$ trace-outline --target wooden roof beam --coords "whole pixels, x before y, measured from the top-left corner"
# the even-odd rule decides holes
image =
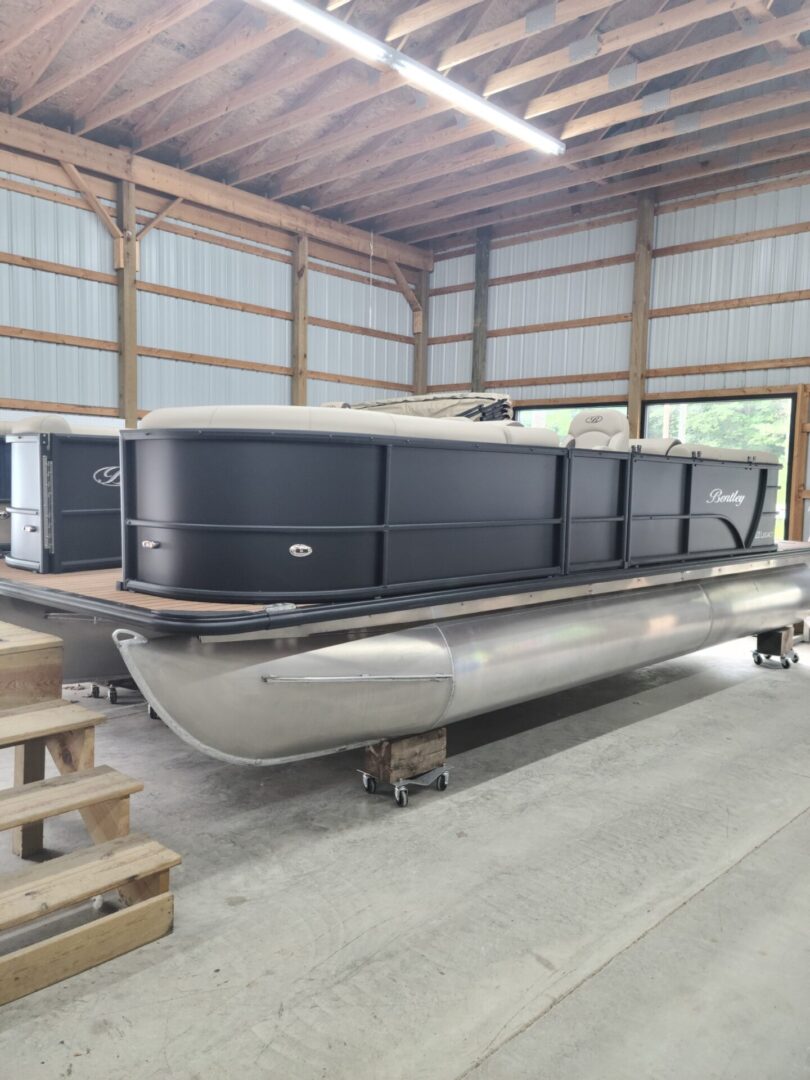
[[[71,8],[62,20],[51,29],[51,40],[36,58],[31,68],[27,71],[25,80],[17,85],[15,91],[17,95],[21,95],[36,85],[77,28],[96,0],[81,0]]]
[[[774,21],[747,33],[739,31],[719,36],[698,44],[666,53],[647,61],[630,63],[604,74],[556,91],[534,97],[524,112],[527,119],[557,111],[562,108],[644,83],[672,73],[751,49],[775,40],[785,33],[801,31],[810,28],[810,13],[803,11]]]
[[[398,15],[389,26],[385,36],[386,41],[394,41],[464,10],[477,6],[482,0],[425,0],[427,1]]]
[[[128,31],[120,34],[115,42],[109,46],[88,51],[82,62],[70,65],[50,78],[42,81],[12,103],[12,113],[19,115],[26,113],[36,105],[75,84],[119,57],[123,56],[136,46],[152,39],[167,29],[194,14],[208,4],[212,0],[176,0],[172,5],[164,6],[132,25]]]
[[[251,103],[324,73],[346,62],[346,55],[339,50],[325,49],[321,45],[313,58],[302,63],[300,54],[266,74],[256,76],[234,91],[217,97],[213,102],[195,109],[188,110],[164,127],[154,124],[136,132],[135,146],[137,150],[143,150],[177,137],[186,132],[207,124],[212,125]]]
[[[288,110],[264,123],[203,143],[183,156],[183,167],[191,169],[236,152],[264,142],[272,137],[295,129],[308,122],[322,119],[360,103],[403,86],[401,77],[395,72],[379,73],[368,69],[369,76],[347,90],[333,94],[324,99],[320,97],[301,106]],[[238,170],[232,178],[233,183],[244,182],[245,177]]]
[[[126,115],[172,91],[182,88],[273,42],[295,28],[295,24],[281,16],[270,18],[261,16],[258,26],[255,18],[246,24],[241,22],[236,31],[229,39],[206,50],[200,55],[175,67],[169,76],[149,86],[141,87],[119,96],[107,105],[102,105],[78,121],[74,130],[78,133],[93,130],[121,116]]]
[[[672,138],[758,115],[774,109],[802,103],[810,99],[810,92],[782,90],[743,101],[685,114],[666,122],[652,124],[603,139],[597,138],[575,147],[553,161],[528,158],[490,173],[476,173],[459,177],[442,185],[443,198],[544,172],[553,171],[592,159],[635,148],[643,144]],[[368,205],[369,191],[364,188],[362,208],[353,213],[345,211],[345,206],[355,201],[354,197],[341,205],[341,219],[351,222],[371,220],[379,213],[383,213],[387,222],[391,213],[435,201],[435,190],[425,186],[427,179],[447,173],[438,162],[410,174],[402,172],[399,186],[421,185],[396,200],[387,195],[383,201]],[[802,54],[787,56],[778,69],[770,62],[707,81],[707,97],[810,69],[810,49]],[[617,123],[615,116],[622,109],[629,110],[639,102],[581,118],[581,124],[591,120],[593,131]],[[670,92],[667,108],[701,98],[695,92],[699,82]],[[454,172],[461,172],[480,164],[480,156],[474,152],[454,163]],[[509,147],[494,148],[502,156],[520,153]],[[635,170],[633,155],[627,155],[625,171]],[[648,100],[659,105],[658,95],[650,95]],[[581,170],[577,174],[577,183],[583,174]]]
[[[484,95],[490,96],[534,80],[550,73],[660,37],[676,30],[726,14],[739,5],[740,0],[689,0],[677,7],[669,8],[650,17],[629,22],[608,31],[594,33],[574,41],[566,47],[503,70],[490,77],[485,86]]]
[[[463,41],[444,50],[437,66],[440,71],[446,72],[454,67],[486,54],[513,44],[519,43],[549,30],[575,21],[583,16],[606,10],[616,0],[560,0],[556,3],[546,3],[534,8],[521,18]]]
[[[647,96],[599,113],[587,114],[563,128],[561,138],[568,139],[594,131],[605,130],[616,124],[650,116],[659,108],[663,108],[662,116],[673,108],[776,79],[810,70],[810,49],[800,54],[792,54],[777,65],[769,61],[720,76]],[[347,210],[352,204],[388,192],[418,184],[446,175],[446,163],[435,161],[412,170],[407,170],[353,188],[350,197],[315,200],[310,204],[312,209],[320,211],[327,207],[339,206],[341,219],[346,221],[365,220],[373,216],[373,209],[364,204],[360,213]],[[599,138],[572,149],[554,163],[537,163],[534,171],[527,162],[527,170],[540,172],[543,168],[570,167],[583,161],[623,149],[631,151],[638,145],[666,137],[666,130],[657,121],[648,127],[607,139]],[[524,148],[502,143],[485,150],[473,151],[454,162],[454,172],[460,172],[487,162],[521,153]],[[400,202],[386,201],[386,206],[393,210],[432,201],[433,194],[425,188]],[[694,117],[708,117],[710,112],[685,114],[667,127],[671,134],[677,134],[680,126],[685,133],[692,125],[707,126]],[[456,182],[458,190],[473,190],[489,179],[481,174]]]
[[[62,161],[109,178],[130,180],[138,187],[170,197],[182,196],[185,202],[292,233],[306,234],[311,238],[344,250],[383,259],[391,258],[402,265],[416,269],[431,269],[432,258],[429,252],[354,228],[266,198],[228,187],[220,183],[144,157],[9,115],[0,113],[0,145],[53,161]]]
[[[578,185],[594,184],[593,192],[580,190],[569,192],[570,178],[568,174],[539,183],[517,185],[488,195],[418,215],[410,223],[398,222],[390,226],[392,232],[406,232],[411,242],[449,235],[478,224],[496,224],[522,215],[527,211],[516,204],[560,192],[559,200],[535,206],[538,211],[604,198],[608,192],[617,195],[658,186],[660,174],[652,172],[618,181],[607,189],[596,184],[599,179],[630,172],[656,168],[694,157],[702,159],[694,165],[683,165],[684,175],[680,179],[722,171],[719,165],[721,151],[807,130],[810,126],[810,112],[806,110],[799,114],[732,129],[722,128],[711,140],[704,136],[638,155],[632,158],[583,170],[578,175]],[[791,144],[796,150],[783,149],[783,153],[807,153],[807,137],[803,134]],[[493,206],[499,207],[481,216],[475,213]]]
[[[16,49],[30,37],[44,29],[79,2],[79,0],[46,0],[40,7],[28,20],[14,27],[10,27],[5,38],[0,41],[0,57]]]

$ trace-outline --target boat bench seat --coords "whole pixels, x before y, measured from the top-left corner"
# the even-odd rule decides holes
[[[750,461],[762,464],[778,464],[778,457],[770,452],[755,450],[745,450],[715,447],[702,444],[692,444],[686,443],[673,447],[669,452],[669,456],[676,457],[690,457],[694,456],[710,460],[746,462]]]
[[[269,406],[226,406],[166,408],[152,411],[140,421],[140,429],[152,430],[182,428],[236,430],[281,430],[441,439],[462,441],[559,446],[557,434],[544,428],[526,428],[514,421],[477,422],[458,417],[444,419],[417,417],[392,413],[321,407]]]
[[[563,444],[579,449],[611,450],[628,453],[630,447],[629,440],[629,423],[627,417],[616,410],[606,409],[583,410],[575,415],[570,423],[568,437]]]
[[[0,437],[11,434],[47,433],[56,434],[77,434],[86,436],[105,437],[117,436],[119,428],[115,427],[86,425],[69,421],[57,414],[36,414],[5,422],[0,422]]]

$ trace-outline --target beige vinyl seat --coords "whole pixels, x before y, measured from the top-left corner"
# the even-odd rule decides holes
[[[746,450],[731,448],[721,448],[700,444],[692,444],[686,443],[673,447],[668,454],[674,457],[696,457],[706,460],[746,462],[755,462],[761,464],[778,464],[779,460],[777,456],[769,452],[758,450]]]
[[[674,447],[681,445],[680,440],[676,438],[665,437],[663,438],[643,438],[631,440],[630,445],[631,450],[644,454],[668,455]]]
[[[118,435],[118,428],[110,426],[98,426],[79,423],[67,420],[63,417],[55,414],[33,414],[8,422],[6,430],[0,425],[0,437],[6,434],[48,433],[53,434],[74,434],[95,437],[109,437]]]
[[[475,422],[464,418],[426,418],[384,412],[322,407],[265,405],[261,406],[222,406],[165,408],[152,411],[141,420],[139,427],[145,430],[180,428],[250,430],[293,430],[323,433],[361,434],[461,441],[521,444],[557,447],[560,443],[555,432],[542,428],[526,428],[514,421]]]
[[[606,409],[583,410],[575,415],[570,423],[568,437],[563,444],[579,449],[609,450],[630,452],[629,425],[627,417],[616,410]]]

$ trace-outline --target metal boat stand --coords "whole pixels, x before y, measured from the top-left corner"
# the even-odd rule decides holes
[[[366,793],[375,794],[380,784],[393,788],[393,797],[397,805],[402,808],[407,807],[409,800],[409,786],[425,787],[434,786],[439,791],[445,791],[449,783],[449,770],[446,765],[446,727],[416,735],[379,742],[366,747],[364,768],[359,770]]]
[[[753,660],[756,665],[762,665],[764,660],[771,660],[773,656],[778,660],[784,670],[788,670],[792,664],[799,663],[799,658],[794,646],[794,626],[790,626],[768,631],[758,634],[756,640],[756,648],[753,652]]]

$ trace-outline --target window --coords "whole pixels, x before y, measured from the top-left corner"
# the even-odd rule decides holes
[[[777,507],[776,539],[783,539],[785,534],[786,510],[793,400],[790,396],[752,398],[662,402],[648,403],[645,408],[645,436],[650,437],[675,437],[684,442],[731,448],[768,451],[777,455],[783,467],[779,473],[779,489]]]
[[[567,435],[571,421],[575,415],[582,411],[602,407],[599,403],[595,405],[584,402],[582,404],[572,407],[518,408],[516,418],[527,427],[545,427],[551,429],[560,437]],[[621,404],[610,404],[603,406],[626,415],[628,406]]]

